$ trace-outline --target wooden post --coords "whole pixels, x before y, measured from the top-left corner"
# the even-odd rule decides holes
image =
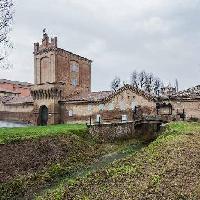
[[[185,109],[183,109],[183,121],[185,121]]]
[[[90,126],[92,123],[92,117],[90,115]]]
[[[157,112],[157,115],[159,115],[159,108],[156,108]]]

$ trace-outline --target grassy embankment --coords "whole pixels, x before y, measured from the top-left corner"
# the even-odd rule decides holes
[[[179,200],[200,200],[200,123],[172,123],[167,126],[163,134],[148,146],[143,148],[142,150],[127,157],[114,162],[110,165],[94,172],[89,173],[83,177],[71,179],[61,183],[59,187],[48,191],[45,195],[39,197],[36,199],[57,199],[55,200],[63,199],[70,200],[68,199],[80,200],[111,199],[115,200],[136,199],[134,200],[143,199],[156,200],[160,199]]]
[[[37,127],[11,128],[0,128],[0,146],[1,156],[0,169],[2,169],[0,175],[0,199],[31,199],[38,193],[40,194],[46,188],[50,188],[61,181],[65,177],[76,177],[76,172],[81,172],[88,171],[88,167],[96,163],[105,155],[115,152],[120,152],[127,148],[126,146],[138,142],[134,140],[122,142],[99,144],[88,136],[87,126],[83,125],[55,125],[57,126]],[[116,154],[116,156],[123,156],[123,154],[121,155]],[[111,162],[109,159],[105,162]]]
[[[17,128],[0,128],[0,144],[4,144],[16,141],[20,141],[28,139],[38,139],[42,137],[50,137],[62,135],[66,135],[73,134],[77,135],[82,136],[86,133],[87,129],[86,125],[82,124],[69,124],[67,125],[61,125],[41,126],[37,126],[39,127],[32,126]]]

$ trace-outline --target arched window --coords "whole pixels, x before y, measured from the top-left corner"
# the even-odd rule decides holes
[[[71,61],[70,66],[70,73],[71,81],[71,85],[75,87],[79,84],[79,64],[75,61]]]
[[[45,57],[41,59],[40,62],[40,83],[43,83],[50,82],[50,59],[49,57]]]
[[[72,63],[71,61],[71,65],[70,68],[71,72],[77,72],[78,74],[79,70],[79,64],[77,62],[73,61]]]

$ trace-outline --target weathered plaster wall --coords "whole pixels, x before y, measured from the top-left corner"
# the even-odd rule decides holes
[[[5,112],[31,112],[33,109],[33,105],[27,104],[13,104],[9,105],[3,104],[1,101],[0,104],[0,111]]]
[[[102,103],[101,102],[97,103],[68,103],[65,105],[65,109],[63,109],[63,115],[62,115],[65,120],[63,121],[77,121],[75,120],[81,121],[81,117],[85,122],[85,118],[88,122],[90,116],[92,116],[94,120],[95,119],[97,114],[98,114],[102,115],[105,119],[111,118],[110,119],[118,118],[118,122],[120,120],[121,116],[125,114],[128,116],[128,120],[132,120],[132,110],[134,110],[135,106],[139,106],[148,108],[148,113],[146,114],[151,114],[155,113],[155,106],[156,106],[154,102],[146,99],[145,97],[137,95],[130,90],[126,90],[121,93],[115,96],[110,100],[106,102]]]
[[[20,122],[33,123],[32,118],[33,120],[33,116],[31,112],[6,112],[0,111],[0,120],[5,121],[13,121]]]
[[[178,101],[173,101],[169,102],[173,105],[173,112],[174,114],[177,113],[177,109],[178,111],[179,112],[183,112],[183,108],[185,110],[186,118],[187,119],[191,118],[192,117],[199,118],[200,120],[200,101],[196,100],[190,101],[180,101],[176,100]]]
[[[33,105],[29,104],[15,104],[7,105],[0,102],[0,120],[10,121],[27,122],[33,122],[33,114],[32,116]]]

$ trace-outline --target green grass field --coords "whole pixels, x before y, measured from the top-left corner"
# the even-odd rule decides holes
[[[1,128],[0,133],[1,149],[2,161],[0,165],[2,171],[0,179],[0,199],[32,199],[37,194],[39,196],[46,193],[49,188],[56,187],[65,179],[70,180],[74,177],[85,174],[107,165],[115,159],[125,157],[140,148],[140,142],[135,139],[124,141],[118,141],[115,143],[99,143],[89,137],[87,127],[84,125],[73,125],[59,125],[43,127],[8,128]],[[37,167],[34,166],[36,162]]]
[[[97,144],[86,137],[83,137],[87,131],[86,125],[59,125],[43,127],[7,128],[0,128],[0,143],[5,144],[11,142],[27,139],[37,139],[43,137],[52,137],[62,135],[66,135],[65,139],[59,140],[62,144],[61,147],[66,148],[63,144],[67,144],[67,152],[66,160],[53,163],[36,172],[27,174],[11,180],[11,182],[5,183],[0,189],[8,191],[5,197],[11,199],[10,197],[17,197],[18,193],[33,189],[43,184],[43,188],[35,193],[35,198],[39,200],[80,199],[90,200],[109,199],[113,200],[130,199],[170,199],[174,200],[181,199],[191,199],[195,200],[200,199],[200,169],[199,165],[200,161],[199,157],[200,151],[200,123],[177,122],[168,124],[160,136],[154,141],[147,146],[145,145],[140,149],[133,151],[128,148],[133,147],[129,141],[126,141],[122,144]],[[116,160],[104,164],[104,161],[114,157]],[[73,134],[78,135],[78,137],[73,137]],[[123,153],[123,157],[117,157]]]
[[[53,136],[71,134],[75,134],[81,136],[82,136],[87,132],[87,128],[86,125],[82,124],[64,124],[60,125],[42,126],[35,127],[37,126],[24,127],[16,128],[0,128],[0,144],[3,144],[21,140],[28,139],[33,139],[43,137]]]
[[[119,200],[124,199],[170,199],[174,200],[181,199],[191,199],[195,200],[200,199],[200,183],[199,179],[200,175],[199,161],[200,131],[200,123],[186,123],[181,122],[177,123],[172,123],[168,125],[163,133],[154,141],[146,147],[134,154],[114,162],[110,165],[102,169],[95,172],[89,173],[84,177],[80,177],[69,182],[62,183],[58,187],[48,191],[46,195],[38,197],[37,200],[56,199],[86,199],[84,200],[107,199]]]

